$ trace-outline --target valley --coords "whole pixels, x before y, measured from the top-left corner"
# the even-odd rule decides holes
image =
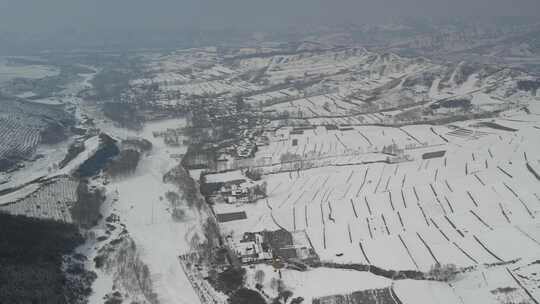
[[[540,132],[540,80],[527,70],[509,65],[468,61],[466,56],[444,62],[432,60],[428,54],[400,55],[403,45],[368,48],[353,43],[335,45],[324,36],[317,41],[279,43],[270,41],[254,46],[208,46],[166,51],[142,51],[110,58],[102,64],[87,64],[95,54],[81,54],[80,63],[72,58],[53,60],[24,81],[11,77],[19,87],[2,91],[0,115],[0,214],[18,219],[65,225],[80,235],[62,251],[62,269],[81,264],[86,277],[75,271],[68,277],[82,284],[80,296],[69,303],[352,303],[426,304],[537,303],[540,299],[539,275],[540,239],[540,159],[538,155]],[[47,84],[42,77],[58,77]],[[61,72],[44,76],[55,69]]]

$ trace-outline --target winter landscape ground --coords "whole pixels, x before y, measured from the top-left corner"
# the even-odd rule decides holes
[[[358,42],[342,32],[309,36],[298,42],[248,40],[240,45],[219,45],[167,50],[146,50],[112,55],[81,51],[69,55],[5,58],[0,63],[0,215],[6,219],[0,221],[0,303],[269,303],[502,304],[539,303],[540,297],[540,79],[532,62],[540,60],[537,23],[524,28],[501,31],[503,39],[488,31],[474,34],[422,35],[369,44]],[[42,236],[21,234],[23,225]],[[378,31],[392,31],[388,29],[369,29],[376,40]]]

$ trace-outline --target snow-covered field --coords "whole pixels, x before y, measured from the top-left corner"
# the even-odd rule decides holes
[[[306,230],[319,254],[326,260],[371,264],[390,269],[412,269],[427,270],[436,263],[453,264],[464,267],[479,264],[513,260],[517,258],[533,258],[540,255],[540,247],[535,240],[540,232],[535,228],[540,207],[540,201],[535,187],[538,182],[526,167],[526,158],[535,158],[536,140],[540,134],[534,126],[526,123],[514,124],[518,132],[501,131],[490,128],[478,128],[487,134],[477,138],[445,135],[452,131],[438,127],[438,131],[452,140],[445,144],[426,127],[406,127],[407,133],[437,145],[431,151],[446,150],[446,155],[440,158],[424,159],[417,153],[414,161],[395,164],[382,163],[318,168],[296,172],[271,174],[265,177],[269,191],[267,201],[260,201],[253,205],[216,207],[220,211],[246,211],[248,219],[226,224],[248,231],[254,229],[284,227],[288,230]],[[360,250],[359,243],[363,246],[365,254]],[[373,136],[379,141],[385,137]]]
[[[0,197],[0,212],[6,212],[13,215],[23,215],[29,217],[54,220],[62,222],[71,223],[72,219],[70,208],[78,199],[76,191],[79,181],[64,176],[42,183],[34,183],[7,195]]]
[[[373,289],[380,288],[386,288],[390,286],[392,282],[390,279],[374,275],[369,272],[362,272],[351,270],[345,270],[325,268],[318,268],[302,272],[294,270],[282,270],[282,280],[285,284],[285,288],[293,292],[293,297],[302,296],[306,303],[311,303],[312,299],[327,296],[339,294],[345,294],[352,291]],[[248,270],[247,277],[247,283],[249,287],[254,288],[257,281],[254,274],[258,271],[264,271],[265,275],[262,283],[264,290],[276,292],[271,283],[279,279],[278,273],[274,272],[271,266],[267,265],[258,265]],[[277,296],[277,294],[272,294],[272,296]]]
[[[224,113],[205,113],[212,130],[214,117],[244,120],[240,100],[251,106],[249,115],[265,117],[257,127],[263,137],[253,158],[237,159],[228,154],[227,171],[206,175],[206,183],[224,183],[247,179],[244,168],[260,167],[267,196],[252,203],[226,203],[218,200],[210,209],[186,209],[182,220],[175,219],[166,192],[182,193],[177,185],[165,183],[163,175],[179,165],[178,155],[185,155],[188,145],[170,146],[153,133],[185,127],[188,122],[180,118],[146,122],[142,131],[123,130],[103,116],[98,106],[75,96],[90,85],[91,73],[64,89],[63,97],[35,100],[33,105],[70,104],[77,119],[93,118],[96,129],[117,139],[142,138],[152,142],[152,150],[143,155],[136,171],[130,176],[112,179],[100,176],[90,182],[105,189],[107,198],[102,210],[104,219],[88,232],[88,242],[77,250],[88,257],[87,266],[98,274],[89,303],[103,303],[105,296],[117,290],[127,295],[125,301],[151,302],[147,294],[122,281],[123,264],[97,268],[93,259],[102,255],[115,240],[131,250],[125,254],[146,270],[158,303],[199,303],[201,299],[179,259],[203,237],[202,224],[214,214],[245,212],[246,218],[219,223],[222,236],[238,241],[247,232],[284,229],[291,232],[304,231],[319,258],[326,265],[359,264],[377,269],[428,273],[435,265],[455,265],[460,273],[448,282],[396,278],[363,271],[313,266],[304,271],[283,268],[280,274],[268,264],[247,265],[246,286],[255,290],[260,283],[268,300],[279,295],[276,280],[309,304],[315,299],[361,292],[379,292],[394,303],[425,304],[534,303],[540,296],[539,280],[540,236],[540,191],[538,187],[540,172],[540,98],[519,88],[518,82],[529,77],[523,72],[497,67],[482,67],[462,62],[444,65],[421,58],[408,58],[389,53],[377,53],[354,47],[308,51],[304,48],[293,54],[256,56],[265,49],[244,48],[226,55],[212,47],[141,56],[145,73],[129,85],[144,92],[151,85],[157,92],[148,105],[196,107],[207,98],[223,107]],[[0,136],[15,138],[0,147],[0,157],[13,151],[44,156],[24,163],[25,169],[0,175],[0,190],[9,192],[0,197],[0,212],[71,222],[68,206],[75,200],[78,182],[68,177],[99,148],[99,136],[75,137],[53,146],[39,145],[39,128],[20,126],[18,119],[6,114],[0,118]],[[61,169],[57,168],[71,142],[83,141],[86,149]],[[42,66],[30,68],[36,76],[53,74],[55,70]],[[45,185],[30,182],[43,176],[53,182]],[[28,70],[5,70],[9,77]],[[266,274],[261,283],[256,277],[258,270]],[[191,171],[197,179],[203,169]]]
[[[268,185],[268,197],[253,204],[245,205],[216,204],[214,209],[220,213],[245,211],[248,219],[222,223],[225,232],[238,239],[246,231],[274,230],[282,228],[290,231],[305,230],[322,260],[340,263],[355,263],[375,265],[386,269],[427,271],[436,264],[453,264],[459,267],[479,267],[483,265],[521,260],[526,265],[537,260],[540,255],[540,232],[537,218],[540,213],[540,192],[536,190],[539,181],[528,167],[538,170],[538,141],[540,137],[535,114],[528,115],[521,112],[509,112],[497,119],[460,122],[445,126],[408,126],[400,128],[358,127],[348,131],[328,130],[322,127],[306,130],[301,134],[291,134],[291,129],[280,129],[271,137],[270,144],[259,150],[258,154],[271,156],[273,161],[279,162],[279,156],[288,153],[298,154],[306,158],[319,146],[318,155],[345,152],[348,146],[359,151],[395,143],[399,146],[411,145],[407,152],[414,157],[414,161],[392,164],[379,163],[341,166],[327,166],[306,170],[270,174],[263,177]],[[489,269],[494,276],[500,271],[516,290],[506,291],[507,283],[488,279],[487,286],[480,291],[460,281],[453,286],[442,283],[430,283],[419,281],[398,281],[394,286],[395,292],[403,303],[491,303],[496,298],[504,302],[508,297],[517,302],[531,300],[503,266]],[[423,159],[422,154],[435,151],[446,151],[442,157]],[[515,276],[527,284],[538,277],[530,270],[527,276]],[[291,144],[294,138],[296,146]]]
[[[269,145],[260,147],[255,158],[265,159],[270,158],[272,164],[279,163],[283,155],[290,154],[297,155],[303,159],[357,155],[358,161],[367,159],[369,154],[376,153],[382,153],[383,147],[395,144],[402,149],[412,150],[417,149],[435,149],[439,146],[445,144],[444,140],[431,131],[432,126],[426,125],[418,125],[414,126],[406,126],[401,128],[393,127],[365,126],[350,126],[334,130],[319,126],[312,129],[299,129],[300,133],[292,127],[284,127],[267,134],[270,140]],[[441,132],[448,132],[447,127],[436,127]],[[385,159],[386,155],[381,155],[378,159]]]

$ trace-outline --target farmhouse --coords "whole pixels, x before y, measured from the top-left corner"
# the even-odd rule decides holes
[[[259,181],[255,182],[245,177],[239,170],[221,173],[204,175],[201,184],[201,192],[206,195],[211,196],[217,201],[225,202],[230,204],[243,203],[249,203],[254,202],[258,199],[266,196],[266,183]]]
[[[250,203],[255,201],[260,198],[264,197],[266,194],[266,187],[265,183],[259,183],[251,181],[246,181],[239,183],[225,183],[219,190],[218,195],[222,196],[226,202],[231,204],[238,203]]]
[[[236,203],[245,203],[249,202],[249,193],[248,188],[244,187],[240,185],[233,184],[229,186],[225,186],[220,190],[221,194],[225,197],[227,203],[233,204]]]
[[[396,164],[398,163],[411,161],[413,160],[412,156],[411,156],[407,154],[402,154],[404,155],[392,156],[387,157],[387,162],[391,164]]]
[[[396,156],[401,156],[404,154],[404,150],[394,143],[394,144],[386,146],[383,147],[382,152],[382,153],[391,155]]]
[[[264,241],[264,236],[259,233],[246,233],[243,237],[238,243],[234,244],[234,250],[240,259],[243,264],[258,262],[267,261],[271,260],[272,256],[272,251]]]
[[[305,231],[300,231],[290,232],[282,229],[274,231],[248,232],[244,233],[242,239],[238,242],[233,244],[233,249],[241,259],[242,263],[254,263],[268,261],[273,258],[277,258],[288,261],[301,261],[308,262],[318,260],[318,258]]]

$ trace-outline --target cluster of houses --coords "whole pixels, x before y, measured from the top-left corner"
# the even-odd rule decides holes
[[[217,202],[221,202],[233,204],[244,203],[251,203],[257,201],[258,199],[266,197],[266,182],[262,181],[254,181],[242,175],[240,170],[208,175],[205,175],[201,185],[201,191],[213,200]]]
[[[215,160],[209,168],[212,172],[220,172],[242,168],[253,167],[256,163],[255,154],[261,146],[269,145],[269,140],[267,136],[263,135],[255,135],[255,130],[244,130],[242,133],[242,139],[235,141],[232,145],[222,148],[217,151],[217,156]],[[259,163],[259,165],[271,164],[271,159],[265,163]]]
[[[386,146],[382,148],[381,152],[388,155],[386,159],[388,163],[392,163],[391,164],[404,162],[411,161],[413,160],[412,156],[406,153],[405,154],[405,149],[401,148],[397,144],[393,143],[393,144]]]
[[[253,156],[257,150],[257,147],[255,143],[250,140],[246,138],[242,138],[238,144],[235,144],[235,148],[237,156],[240,158],[248,158]]]
[[[264,136],[258,136],[259,131],[254,129],[246,129],[241,131],[241,138],[239,142],[234,145],[236,154],[240,158],[246,158],[253,157],[258,148],[258,147],[268,145],[269,141],[268,137]]]
[[[258,199],[262,198],[266,196],[266,184],[262,182],[245,181],[240,183],[228,183],[222,186],[218,194],[224,197],[226,203],[234,204],[239,203],[250,203],[254,202]]]
[[[232,244],[232,248],[243,264],[249,264],[267,262],[278,259],[284,261],[313,262],[318,260],[318,257],[314,250],[310,240],[304,230],[291,232],[283,229],[274,231],[246,232],[240,240]]]
[[[220,194],[224,197],[226,202],[230,204],[241,203],[249,203],[250,199],[249,196],[249,188],[244,186],[241,184],[232,184],[224,186],[220,190]]]

